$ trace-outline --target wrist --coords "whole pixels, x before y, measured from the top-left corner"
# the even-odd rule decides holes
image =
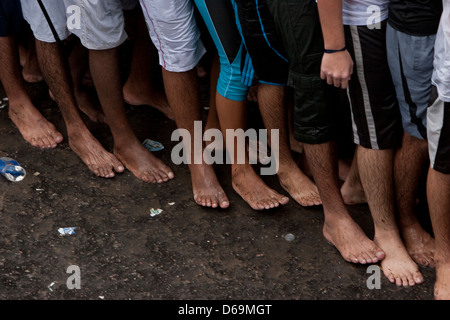
[[[324,53],[333,54],[331,53],[341,52],[346,50],[346,49],[345,45],[343,48],[339,49],[324,49]]]

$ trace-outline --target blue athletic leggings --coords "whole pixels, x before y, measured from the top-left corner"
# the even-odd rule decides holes
[[[245,50],[242,40],[237,28],[233,9],[229,0],[194,0],[197,7],[205,23],[218,51],[220,62],[220,73],[217,86],[217,90],[219,94],[228,99],[235,101],[242,101],[246,98],[249,87],[242,81],[241,66],[242,55]]]

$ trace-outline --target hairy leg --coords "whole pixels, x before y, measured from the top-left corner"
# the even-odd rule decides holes
[[[249,161],[247,151],[245,146],[239,146],[233,141],[226,140],[227,135],[226,130],[246,129],[246,101],[234,101],[226,98],[217,93],[216,95],[218,116],[220,121],[220,125],[225,141],[227,150],[233,149],[233,161],[231,166],[232,172],[232,182],[234,190],[255,210],[271,209],[287,203],[290,199],[280,194],[266,185],[261,178],[257,175]],[[238,152],[245,152],[245,163],[238,163]]]
[[[89,62],[88,57],[89,53],[87,49],[83,47],[79,40],[75,39],[76,43],[69,57],[69,66],[71,73],[74,95],[79,109],[90,118],[94,122],[105,122],[105,117],[99,106],[94,103],[88,92],[82,83],[84,75],[89,68]]]
[[[399,228],[407,250],[413,260],[420,265],[429,266],[434,266],[434,239],[421,226],[416,216],[416,198],[421,176],[426,166],[428,155],[427,142],[411,136],[405,132],[403,139],[402,147],[396,152],[394,160],[394,176]]]
[[[100,143],[93,137],[80,116],[73,93],[70,76],[67,65],[64,61],[61,49],[57,43],[47,43],[36,40],[36,47],[39,61],[45,80],[54,96],[56,102],[60,109],[67,128],[69,146],[81,159],[88,167],[93,172],[97,175],[106,178],[111,178],[115,176],[115,172],[123,172],[124,168],[120,161],[112,154],[106,151]]]
[[[28,46],[25,50],[23,60],[23,65],[22,74],[23,78],[26,82],[33,83],[39,82],[44,80],[38,61],[37,56],[34,38],[32,32],[28,28],[26,35],[28,38]]]
[[[14,37],[0,37],[0,70],[0,80],[4,87],[9,100],[9,116],[21,133],[24,139],[32,145],[41,148],[54,148],[63,141],[63,137],[61,133],[57,131],[53,124],[47,121],[35,107],[29,97],[24,86],[20,72],[19,65],[18,51]]]
[[[173,72],[163,69],[163,77],[166,94],[178,128],[187,130],[192,137],[190,145],[185,145],[188,155],[190,155],[192,160],[189,165],[193,189],[194,200],[200,205],[214,208],[219,206],[223,208],[229,207],[229,201],[218,181],[216,175],[212,166],[205,163],[202,158],[202,164],[195,164],[193,160],[194,158],[194,121],[201,121],[201,115],[199,98],[198,94],[199,92],[197,75],[195,69],[185,72]],[[201,153],[205,149],[203,143]]]
[[[161,72],[161,68],[158,63],[158,57],[156,49],[150,39],[141,9],[132,16],[138,19],[134,22],[136,37],[135,35],[134,40],[130,69],[130,73],[126,82],[123,88],[123,95],[126,102],[131,105],[146,105],[154,107],[166,115],[170,119],[175,119],[166,97],[164,90],[158,87],[156,74]]]
[[[324,237],[337,248],[345,260],[349,262],[365,264],[375,263],[384,258],[385,254],[373,241],[369,239],[357,223],[350,216],[339,191],[338,172],[336,149],[335,143],[331,142],[315,145],[309,144],[304,144],[305,153],[322,200],[325,220],[323,230]]]
[[[344,202],[349,205],[353,205],[367,203],[366,195],[365,194],[361,182],[358,167],[358,163],[356,154],[355,154],[346,179],[344,183],[341,188],[341,192]]]
[[[419,270],[417,265],[411,258],[407,252],[400,235],[395,218],[395,208],[393,174],[393,162],[394,150],[389,149],[385,150],[374,150],[365,148],[361,146],[357,146],[356,152],[359,172],[374,222],[375,233],[374,240],[387,255],[381,262],[384,274],[386,275],[390,282],[395,283],[399,286],[411,286],[423,282],[423,278]]]
[[[115,48],[107,50],[90,50],[89,55],[91,73],[106,119],[106,121],[110,128],[114,141],[114,153],[121,162],[138,178],[146,182],[155,182],[160,183],[165,182],[174,177],[173,173],[169,167],[150,153],[139,141],[135,135],[130,125],[126,115],[121,87],[119,65],[119,48]]]
[[[427,186],[427,194],[431,219],[435,238],[435,253],[434,260],[436,264],[436,282],[434,288],[434,293],[435,299],[450,300],[450,216],[449,212],[450,204],[450,199],[448,195],[450,194],[450,175],[441,173],[435,170],[430,168],[428,175]]]
[[[280,183],[285,190],[300,204],[304,206],[310,206],[319,205],[322,203],[316,186],[299,168],[293,159],[289,143],[287,119],[287,114],[288,110],[285,106],[285,88],[283,87],[265,84],[258,84],[258,100],[261,113],[265,127],[268,131],[270,141],[271,134],[271,129],[275,129],[279,130],[279,158],[278,175]]]

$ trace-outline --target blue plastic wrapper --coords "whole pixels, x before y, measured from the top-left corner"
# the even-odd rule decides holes
[[[26,172],[24,168],[20,166],[20,164],[16,161],[10,158],[4,157],[0,159],[0,174],[10,181],[14,182],[18,182],[23,180],[26,176]]]
[[[60,234],[61,235],[65,236],[66,235],[71,235],[75,234],[75,229],[78,229],[75,227],[66,227],[62,228],[59,228],[58,231]]]
[[[151,152],[160,151],[164,149],[164,147],[161,143],[150,139],[146,139],[143,143],[144,147]]]
[[[157,209],[151,208],[150,213],[151,211],[150,216],[153,217],[154,217],[160,214],[163,210],[161,209]]]

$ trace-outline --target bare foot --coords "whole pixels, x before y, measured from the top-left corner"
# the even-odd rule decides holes
[[[219,206],[222,208],[227,208],[229,205],[229,201],[218,181],[214,171],[210,165],[202,164],[193,164],[189,166],[191,173],[193,192],[194,199],[197,204],[202,206],[216,208]]]
[[[125,166],[129,170],[139,179],[145,182],[156,183],[162,183],[174,178],[172,170],[152,154],[136,140],[137,141],[130,141],[126,146],[122,148],[115,146],[114,153],[117,157]]]
[[[325,219],[323,230],[323,234],[326,240],[335,246],[346,261],[355,263],[366,264],[376,263],[385,257],[384,251],[368,238],[356,222],[348,215],[343,215],[339,217],[329,217]]]
[[[345,181],[341,188],[341,193],[345,204],[350,205],[363,204],[367,203],[367,201],[364,190],[359,180],[355,181],[355,179],[349,178],[345,180]]]
[[[400,238],[396,232],[392,231],[387,231],[375,236],[374,242],[382,248],[386,255],[384,259],[381,262],[381,266],[384,273],[391,283],[394,283],[398,286],[414,286],[415,284],[419,284],[423,282],[423,277],[419,270],[417,265],[408,254]]]
[[[286,190],[294,200],[303,206],[313,206],[322,204],[316,185],[296,166],[294,168],[286,170],[282,173],[281,169],[278,173],[280,183],[284,190]]]
[[[68,132],[69,138],[69,146],[81,159],[93,173],[100,177],[107,178],[112,178],[115,176],[115,172],[121,173],[125,169],[120,161],[112,154],[106,151],[103,147],[90,133],[87,129],[83,130],[73,130],[73,132]]]
[[[434,296],[435,300],[450,300],[450,263],[440,263],[439,260],[436,264],[436,281],[434,287]]]
[[[232,173],[232,184],[235,191],[255,210],[271,209],[288,203],[289,198],[268,187],[258,175],[254,171],[251,165],[236,165],[237,169],[234,169]]]
[[[10,102],[9,109],[9,116],[20,132],[25,140],[33,146],[45,149],[55,148],[60,143],[63,141],[63,137],[61,133],[57,131],[54,125],[47,121],[37,109],[32,105],[31,101],[25,101],[21,103]]]
[[[125,102],[130,105],[136,106],[147,105],[155,108],[166,115],[169,119],[174,120],[174,116],[172,111],[170,107],[164,92],[156,92],[150,87],[142,84],[126,82],[123,88],[123,94]]]
[[[416,223],[407,227],[402,227],[401,230],[402,235],[406,249],[411,258],[418,264],[423,266],[427,266],[434,267],[435,265],[434,259],[435,245],[435,240],[421,227],[419,223]]]

